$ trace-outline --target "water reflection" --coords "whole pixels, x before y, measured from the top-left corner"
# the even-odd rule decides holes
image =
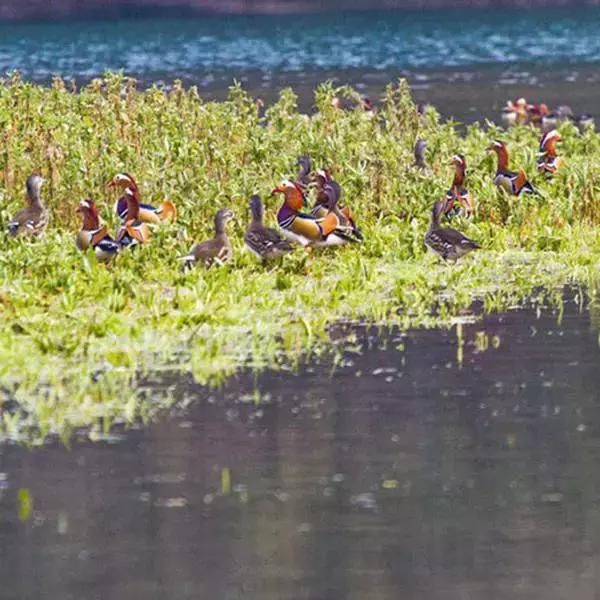
[[[347,356],[345,364],[331,375],[328,366],[309,368],[299,376],[288,373],[243,376],[212,396],[187,381],[176,414],[158,424],[93,444],[81,438],[70,451],[53,443],[32,451],[10,446],[0,447],[0,577],[3,600],[93,598],[353,599],[442,598],[593,598],[600,587],[598,568],[600,541],[600,401],[598,397],[598,336],[587,313],[571,301],[563,312],[523,309],[444,331],[413,332],[381,339],[371,331],[360,331],[364,354]]]

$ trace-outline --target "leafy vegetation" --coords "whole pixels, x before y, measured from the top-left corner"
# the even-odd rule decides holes
[[[195,89],[184,90],[178,82],[168,91],[155,88],[138,92],[133,81],[112,73],[76,91],[57,79],[50,88],[23,82],[16,74],[0,88],[1,157],[0,221],[5,224],[21,204],[26,176],[37,170],[49,180],[43,195],[53,217],[44,240],[10,239],[2,226],[0,266],[0,437],[36,443],[53,433],[68,437],[73,428],[148,418],[172,402],[168,390],[155,395],[150,384],[167,371],[191,371],[199,382],[215,384],[242,367],[259,369],[292,365],[305,356],[317,357],[333,348],[327,324],[352,317],[400,327],[446,325],[478,297],[488,310],[500,309],[529,296],[541,287],[552,291],[571,281],[595,289],[600,245],[598,204],[600,137],[591,130],[582,135],[568,122],[561,129],[566,167],[550,182],[534,176],[539,131],[523,126],[505,132],[491,124],[471,126],[461,132],[451,123],[441,123],[434,110],[418,115],[405,82],[389,86],[377,118],[371,119],[359,109],[342,111],[331,106],[332,94],[355,98],[353,90],[322,85],[315,93],[316,114],[310,118],[297,112],[293,91],[282,91],[279,101],[260,118],[253,99],[237,86],[231,89],[227,102],[204,103]],[[339,181],[365,235],[365,244],[310,255],[301,249],[277,264],[261,265],[243,247],[241,240],[248,218],[248,197],[258,191],[267,203],[267,220],[271,225],[280,200],[266,197],[276,182],[297,172],[296,158],[303,153],[311,156],[316,166],[327,165]],[[150,245],[122,253],[110,267],[97,264],[92,253],[80,254],[73,241],[80,224],[74,211],[80,200],[91,196],[103,208],[103,217],[116,228],[112,207],[115,197],[105,184],[118,170],[132,173],[139,182],[144,202],[171,198],[180,210],[177,223],[156,229]],[[449,188],[453,170],[448,161],[458,151],[468,159],[467,184],[476,203],[476,218],[456,225],[485,247],[452,268],[425,254],[423,241],[432,203]],[[180,273],[178,260],[195,241],[211,236],[214,212],[225,205],[233,209],[237,220],[229,226],[235,254],[226,267]],[[496,162],[484,149],[497,136],[508,142],[513,165],[523,166],[542,192],[543,198],[509,198],[498,193],[491,182]],[[412,169],[415,137],[427,138],[429,172]]]

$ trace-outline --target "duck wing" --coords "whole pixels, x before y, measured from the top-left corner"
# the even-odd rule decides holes
[[[293,245],[276,231],[270,228],[264,227],[250,227],[245,233],[244,240],[248,248],[259,257],[263,259],[276,257],[293,250]]]

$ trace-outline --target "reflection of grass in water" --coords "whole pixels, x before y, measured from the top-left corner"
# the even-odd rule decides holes
[[[599,218],[595,200],[600,140],[593,132],[582,137],[568,124],[562,128],[567,166],[552,183],[538,182],[546,200],[505,200],[492,188],[493,161],[483,152],[490,138],[504,136],[513,151],[514,161],[533,173],[538,131],[521,127],[508,133],[471,126],[464,139],[430,112],[420,121],[404,85],[389,88],[381,114],[383,125],[358,111],[341,112],[330,107],[331,88],[323,85],[315,95],[321,114],[309,121],[295,111],[295,97],[287,90],[269,111],[267,127],[258,120],[253,102],[237,87],[226,102],[205,104],[190,90],[136,92],[133,83],[111,75],[72,95],[58,80],[51,89],[21,83],[17,77],[0,90],[0,118],[4,130],[1,216],[4,223],[20,204],[25,177],[37,168],[50,180],[44,194],[52,213],[52,227],[43,241],[2,239],[0,299],[0,385],[13,410],[2,413],[2,436],[37,442],[51,432],[67,436],[74,427],[146,419],[171,403],[168,391],[154,396],[146,383],[165,370],[191,370],[198,381],[216,384],[243,365],[258,369],[292,364],[308,352],[316,357],[331,346],[326,325],[337,319],[355,317],[403,327],[445,324],[479,296],[489,310],[498,310],[524,298],[541,286],[552,290],[567,282],[593,283],[600,240],[594,227]],[[240,250],[250,193],[269,191],[277,180],[294,172],[298,154],[310,154],[317,165],[328,165],[344,186],[344,199],[353,207],[367,240],[363,245],[315,255],[309,260],[301,249],[278,265],[264,267]],[[108,269],[74,249],[73,236],[78,227],[73,209],[82,197],[94,196],[108,220],[113,199],[103,186],[111,175],[125,169],[138,177],[145,201],[157,201],[167,195],[180,207],[179,223],[158,229],[150,245],[122,255]],[[479,205],[476,220],[460,226],[487,248],[454,267],[443,266],[424,254],[422,236],[428,224],[430,203],[446,189],[452,173],[447,159],[460,150],[470,163],[469,186]],[[239,221],[230,228],[236,253],[233,261],[225,267],[179,274],[177,258],[189,248],[191,240],[179,241],[176,231],[183,226],[194,240],[210,235],[213,213],[224,204],[233,207]],[[429,140],[431,172],[423,175],[411,169],[413,143],[417,133]],[[273,223],[277,202],[266,199],[269,223]]]

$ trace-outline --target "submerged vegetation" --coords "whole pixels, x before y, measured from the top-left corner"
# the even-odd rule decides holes
[[[441,123],[434,110],[418,114],[404,81],[388,88],[376,119],[359,110],[339,110],[332,105],[333,93],[354,97],[355,91],[323,85],[315,92],[316,113],[311,119],[297,112],[294,92],[286,89],[261,118],[254,101],[240,87],[233,87],[226,102],[204,103],[194,88],[136,90],[135,82],[114,74],[76,91],[58,79],[48,88],[23,82],[17,75],[0,87],[0,223],[0,408],[0,437],[36,442],[53,433],[67,437],[73,428],[147,418],[170,403],[168,391],[155,396],[147,384],[167,371],[191,371],[199,382],[214,385],[240,368],[282,367],[332,349],[328,326],[338,320],[356,318],[398,327],[444,325],[479,298],[489,310],[507,307],[540,289],[556,290],[568,282],[595,288],[599,252],[600,136],[590,130],[581,135],[569,122],[560,127],[565,165],[551,181],[534,174],[539,131],[527,125],[504,131],[489,123],[458,131],[454,123]],[[315,165],[328,166],[342,186],[365,238],[364,243],[310,254],[301,249],[266,267],[243,248],[243,234],[249,218],[249,196],[262,193],[267,225],[274,226],[279,201],[266,195],[280,179],[296,173],[298,155],[311,155]],[[178,208],[177,222],[157,228],[149,245],[121,253],[111,265],[98,264],[92,251],[80,253],[73,242],[80,223],[75,210],[83,198],[93,198],[114,232],[118,224],[112,208],[116,195],[106,188],[107,180],[121,170],[135,175],[146,203],[170,198]],[[468,159],[467,185],[476,205],[473,221],[459,221],[459,228],[484,248],[451,267],[426,254],[423,242],[433,201],[443,196],[452,178],[451,156],[459,151]],[[44,239],[10,239],[5,226],[22,202],[25,179],[37,170],[49,181],[43,191],[51,221]],[[232,209],[236,219],[228,225],[234,258],[222,267],[181,272],[180,261],[194,242],[212,236],[214,213],[223,206]],[[495,159],[484,150],[497,137],[507,142],[513,160],[524,168],[542,195],[511,198],[494,187]],[[425,171],[412,168],[416,137],[427,139],[429,168]]]

